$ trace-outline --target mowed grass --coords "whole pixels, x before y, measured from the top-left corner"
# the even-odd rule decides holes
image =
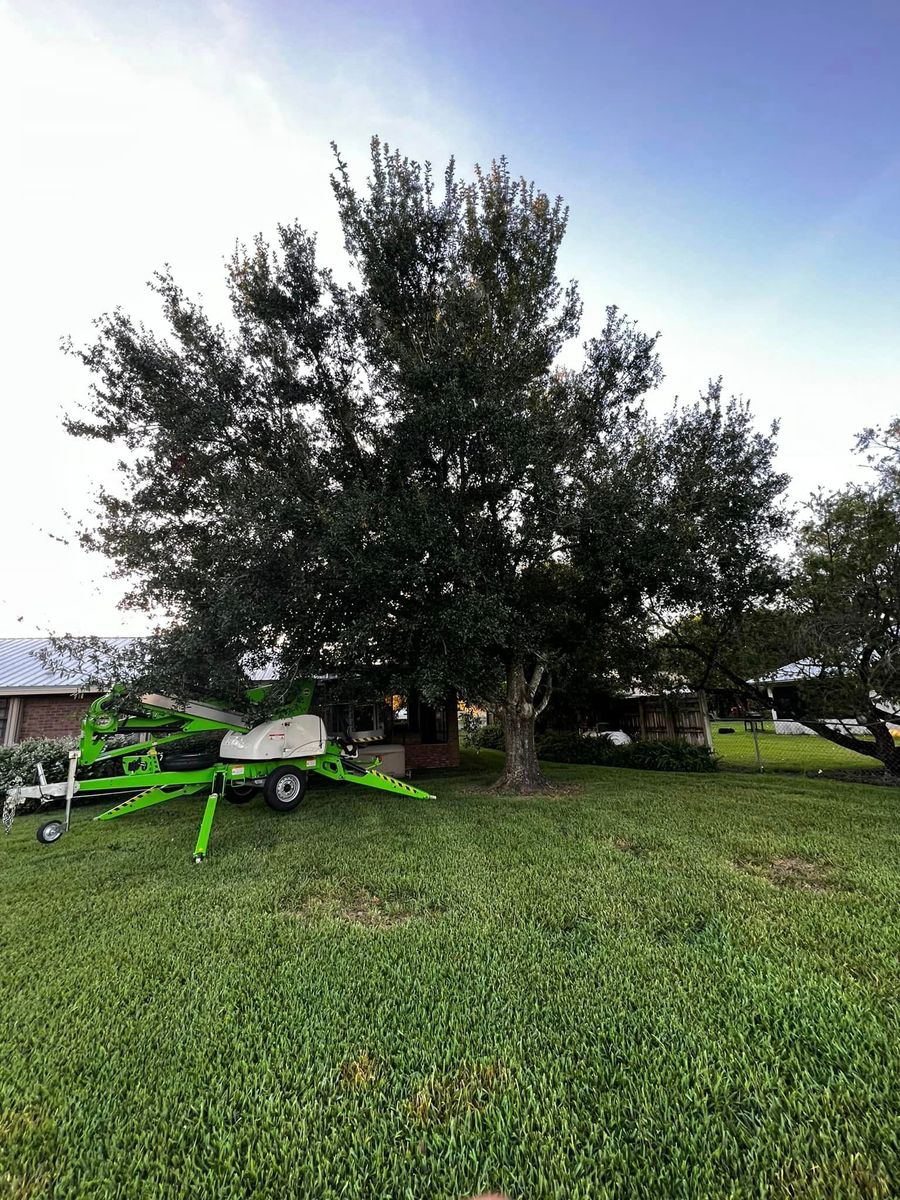
[[[500,1189],[516,1200],[612,1197],[883,1197],[900,1192],[900,821],[894,790],[786,777],[668,775],[582,767],[548,768],[559,789],[552,797],[501,798],[485,791],[500,757],[485,751],[462,770],[433,779],[438,801],[423,802],[345,787],[311,788],[304,807],[289,816],[225,805],[217,819],[209,861],[195,868],[189,859],[201,807],[186,800],[100,825],[78,810],[72,834],[50,848],[35,842],[36,817],[22,818],[1,847],[3,1028],[0,1048],[0,1195],[8,1197],[367,1197],[442,1200]]]
[[[818,736],[786,734],[776,734],[770,722],[757,734],[761,759],[764,771],[808,772],[884,770],[882,764],[876,760],[843,748]],[[711,722],[714,752],[720,757],[722,767],[758,770],[753,734],[745,730],[742,717],[729,720]],[[721,734],[722,728],[735,730],[733,734]]]

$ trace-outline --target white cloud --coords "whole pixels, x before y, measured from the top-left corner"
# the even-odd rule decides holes
[[[58,351],[61,334],[87,340],[92,316],[117,305],[152,322],[157,314],[144,282],[167,261],[188,291],[200,291],[217,314],[224,302],[222,260],[236,241],[295,217],[319,233],[323,259],[333,260],[341,245],[328,178],[332,163],[329,141],[335,137],[351,162],[364,165],[368,136],[378,130],[416,153],[442,154],[471,140],[463,124],[424,84],[401,69],[384,81],[381,48],[372,44],[361,58],[319,63],[312,51],[285,76],[241,9],[218,0],[208,11],[174,23],[152,6],[93,12],[68,5],[0,7],[0,112],[4,113],[5,179],[0,208],[5,243],[0,370],[0,482],[3,578],[0,588],[0,633],[25,635],[47,630],[116,634],[143,629],[143,618],[116,611],[122,585],[105,580],[106,562],[49,537],[71,531],[61,512],[84,516],[96,482],[109,476],[115,458],[109,448],[67,438],[60,425],[60,413],[86,396],[85,371]]]

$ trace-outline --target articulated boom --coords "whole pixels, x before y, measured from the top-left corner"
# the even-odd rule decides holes
[[[310,679],[301,686],[295,700],[272,720],[252,726],[243,714],[233,712],[214,702],[180,702],[154,693],[143,696],[137,705],[126,701],[121,686],[94,701],[83,721],[79,749],[71,752],[67,783],[13,789],[6,804],[16,805],[26,799],[66,798],[65,819],[42,824],[37,837],[44,843],[55,842],[69,827],[72,797],[88,793],[128,795],[95,819],[109,820],[186,795],[205,796],[204,811],[194,851],[195,863],[204,859],[219,798],[245,804],[260,789],[268,806],[279,812],[292,811],[303,799],[309,774],[426,800],[433,795],[356,761],[357,749],[350,739],[340,742],[328,740],[322,719],[310,713],[314,684]],[[200,734],[210,740],[221,734],[218,750],[203,754],[178,745]],[[260,699],[259,690],[247,694],[250,701]],[[77,779],[79,769],[91,773]]]

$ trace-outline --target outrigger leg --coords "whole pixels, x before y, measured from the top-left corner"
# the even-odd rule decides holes
[[[212,789],[207,800],[194,851],[193,860],[195,864],[200,864],[205,858],[217,803],[224,790],[225,780],[225,773],[217,773],[213,780]]]
[[[417,788],[395,777],[387,775],[374,769],[365,767],[337,754],[326,754],[314,769],[319,774],[329,779],[358,784],[364,786],[421,799],[437,799],[434,795]]]
[[[185,795],[194,794],[202,789],[202,784],[194,783],[180,786],[174,785],[152,787],[130,797],[111,808],[98,815],[95,819],[99,821],[111,820],[129,813],[174,799]]]

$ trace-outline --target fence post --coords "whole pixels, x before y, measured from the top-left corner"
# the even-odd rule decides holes
[[[708,707],[705,690],[701,689],[697,693],[698,697],[701,720],[704,735],[707,747],[713,751],[713,744],[711,726]]]
[[[764,773],[764,768],[761,757],[759,743],[757,721],[752,716],[750,719],[752,735],[753,737],[758,770],[760,773]]]

